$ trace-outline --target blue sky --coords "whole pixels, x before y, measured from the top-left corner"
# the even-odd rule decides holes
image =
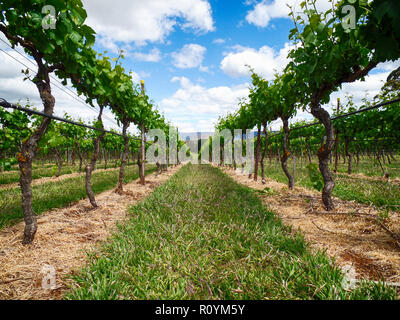
[[[267,45],[278,50],[282,48],[288,40],[288,33],[292,25],[290,19],[278,19],[271,25],[265,28],[261,28],[246,22],[246,14],[252,7],[239,0],[214,0],[209,2],[211,6],[215,30],[208,32],[198,32],[191,30],[183,30],[178,27],[167,37],[163,43],[149,43],[144,46],[138,46],[132,43],[133,50],[145,53],[150,53],[155,49],[159,50],[161,56],[160,61],[147,62],[128,55],[131,50],[127,50],[128,56],[123,64],[127,69],[132,70],[143,76],[150,94],[155,100],[160,101],[174,93],[179,87],[179,83],[170,83],[173,77],[185,77],[196,83],[200,83],[208,87],[214,87],[224,85],[230,86],[242,84],[244,80],[248,82],[248,77],[231,77],[221,70],[220,64],[224,57],[224,52],[231,52],[234,46],[240,46],[258,49],[263,46]],[[201,65],[209,69],[201,72],[198,67],[181,69],[174,66],[173,53],[180,50],[187,44],[196,44],[206,48]],[[105,50],[104,46],[99,45],[97,50]],[[119,47],[124,48],[124,43],[118,42]]]
[[[283,69],[287,62],[287,54],[290,49],[288,34],[293,25],[288,16],[287,3],[295,7],[301,0],[113,0],[82,0],[89,15],[87,23],[97,31],[96,49],[100,52],[107,50],[109,55],[114,56],[123,48],[126,57],[123,64],[127,71],[132,70],[135,81],[145,80],[147,92],[167,119],[179,127],[182,132],[203,131],[212,131],[217,118],[237,109],[238,99],[247,97],[250,78],[246,63],[267,79],[271,80],[275,71]],[[29,98],[32,103],[41,105],[36,89],[31,83],[22,81],[21,66],[7,55],[0,51],[0,96],[15,102]],[[400,64],[397,62],[380,65],[364,83],[356,83],[344,86],[342,91],[332,95],[332,102],[349,91],[357,103],[368,92],[370,98],[377,94],[388,73]],[[97,113],[61,90],[54,88],[56,99],[56,114],[63,115],[65,111],[76,118],[80,117],[86,120],[93,119]],[[0,42],[0,47],[10,55],[20,59],[19,55]],[[109,111],[105,122],[108,127],[117,127]],[[323,10],[331,6],[328,0],[318,0],[318,6]],[[296,119],[311,119],[311,115],[300,111]],[[281,125],[278,120],[273,126],[277,130]]]
[[[116,54],[118,50],[123,49],[127,56],[123,63],[126,69],[134,71],[136,80],[142,79],[146,80],[146,89],[166,117],[185,131],[211,131],[219,116],[235,110],[239,99],[247,97],[250,77],[245,64],[249,64],[268,78],[272,78],[273,72],[285,66],[287,50],[280,52],[287,45],[289,32],[293,25],[286,12],[280,14],[266,25],[250,19],[250,15],[262,1],[220,0],[186,0],[190,5],[187,12],[184,6],[174,6],[175,1],[164,1],[164,6],[158,14],[147,16],[148,24],[144,23],[149,30],[144,32],[148,36],[136,35],[135,27],[139,24],[126,22],[130,15],[118,13],[118,9],[123,10],[126,1],[115,1],[115,10],[107,17],[113,20],[107,28],[106,21],[101,19],[102,1],[95,7],[90,0],[86,0],[89,17],[88,22],[100,35],[96,46],[99,51],[107,50],[109,54]],[[168,32],[156,34],[150,30],[157,29],[151,22],[155,20],[166,25],[168,20],[175,25]],[[146,5],[137,2],[124,10],[142,10],[140,18],[147,15]],[[125,27],[134,33],[126,35],[114,30]],[[197,5],[202,6],[203,10],[199,9],[190,17],[190,11]],[[120,19],[124,21],[124,27],[119,24]],[[286,7],[279,4],[279,11]]]

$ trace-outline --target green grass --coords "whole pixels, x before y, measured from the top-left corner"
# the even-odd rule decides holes
[[[336,184],[333,195],[343,200],[356,201],[356,202],[370,205],[374,205],[378,207],[393,210],[400,210],[400,186],[383,181],[375,181],[370,179],[357,176],[352,177],[347,175],[340,174],[339,170],[339,174],[335,175],[335,180]],[[288,181],[280,165],[274,163],[271,165],[266,161],[265,168],[265,176],[286,184]],[[298,163],[296,173],[296,185],[312,189],[313,187],[312,183],[310,180],[307,169],[304,166],[302,169]],[[289,163],[289,169],[292,174],[293,168],[291,163]]]
[[[377,161],[375,162],[368,157],[361,157],[358,165],[356,162],[356,157],[354,157],[353,160],[352,170],[354,174],[362,174],[371,177],[382,177],[383,173]],[[400,177],[400,160],[398,156],[395,156],[395,160],[391,160],[392,163],[390,165],[387,161],[385,165],[382,161],[383,168],[389,172],[392,178]],[[338,173],[348,173],[348,165],[346,160],[346,164],[343,163],[342,157],[338,163]],[[318,159],[315,157],[313,160],[314,164],[318,162]],[[332,172],[334,169],[334,165],[331,166]]]
[[[85,179],[85,174],[79,177],[69,178],[57,183],[50,182],[38,185],[32,187],[33,195],[33,201],[32,206],[36,215],[40,214],[51,209],[64,207],[73,202],[81,200],[86,198]],[[8,225],[14,224],[23,218],[23,214],[21,206],[21,192],[19,187],[7,190],[0,190],[0,229]],[[119,174],[119,170],[104,172],[94,172],[92,178],[92,185],[94,193],[98,194],[106,190],[116,187]],[[138,169],[136,165],[135,167],[127,167],[124,182],[126,183],[138,178]],[[148,164],[146,172],[150,173],[155,171],[155,166]]]
[[[312,254],[301,234],[293,232],[272,213],[267,211],[254,191],[235,182],[216,168],[204,165],[200,166],[187,165],[164,184],[156,189],[149,197],[131,209],[132,219],[118,226],[118,231],[98,250],[88,254],[89,262],[86,267],[72,277],[75,282],[71,291],[66,295],[66,299],[278,299],[389,299],[395,296],[394,292],[380,285],[364,284],[353,292],[348,292],[341,288],[342,274],[322,251]]]
[[[370,158],[362,158],[357,166],[355,160],[353,160],[352,170],[354,174],[360,173],[358,174],[363,174],[370,177],[382,177],[383,173],[378,163],[371,162]],[[390,173],[391,178],[400,178],[400,162],[398,157],[396,157],[396,161],[394,161],[390,164],[383,164],[384,169]],[[348,173],[348,165],[341,162],[338,166],[338,173]],[[333,166],[332,169],[333,171]]]
[[[374,163],[369,157],[361,157],[359,164],[356,163],[356,159],[354,157],[352,168],[353,174],[362,174],[369,177],[382,177],[383,175],[382,171],[378,163]],[[390,178],[400,178],[400,160],[399,156],[395,156],[395,160],[390,164],[387,163],[385,164],[382,163],[386,171],[390,173]],[[347,174],[348,170],[348,166],[347,162],[343,164],[343,157],[338,162],[338,173],[342,173]],[[316,165],[318,162],[318,158],[313,156],[312,161]],[[308,159],[302,159],[304,168],[308,163]],[[290,158],[288,161],[288,166],[292,168],[292,162]],[[299,168],[301,165],[300,159],[297,159],[297,167]],[[272,166],[277,166],[276,158],[272,162]],[[333,163],[331,166],[331,170],[334,171],[334,156],[333,158]],[[269,166],[269,159],[264,162]],[[280,164],[277,165],[280,166]]]
[[[57,171],[57,165],[47,165],[39,167],[34,165],[32,172],[32,179],[38,179],[46,177],[51,177],[56,175]],[[0,185],[4,185],[19,182],[20,172],[18,171],[9,171],[0,173]],[[79,166],[63,166],[61,172],[61,176],[63,175],[75,173],[79,172]],[[106,168],[113,168],[115,167],[114,163],[108,163]],[[104,165],[98,165],[98,169],[104,169]],[[82,169],[84,173],[84,165]],[[131,167],[135,164],[130,164]]]

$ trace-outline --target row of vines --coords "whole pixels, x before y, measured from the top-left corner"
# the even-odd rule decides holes
[[[345,113],[357,110],[351,98],[331,116],[325,106],[330,101],[332,93],[340,90],[343,84],[362,80],[381,63],[400,59],[400,2],[393,0],[358,1],[354,3],[356,15],[355,29],[345,29],[342,23],[342,10],[348,1],[332,2],[332,9],[325,12],[318,12],[315,0],[306,0],[301,3],[302,13],[290,13],[296,27],[291,30],[289,38],[293,47],[289,54],[289,62],[284,70],[271,81],[266,80],[252,70],[252,85],[248,99],[241,101],[237,111],[220,119],[216,127],[220,131],[227,129],[234,133],[234,129],[248,129],[257,128],[254,180],[258,178],[259,163],[264,179],[264,160],[269,154],[270,160],[273,156],[278,156],[283,170],[287,177],[290,190],[294,188],[294,178],[289,169],[287,162],[292,153],[307,155],[310,163],[313,153],[317,154],[320,172],[323,178],[322,199],[327,211],[335,209],[331,194],[336,184],[330,168],[333,159],[341,155],[348,159],[348,173],[352,172],[353,155],[372,154],[382,169],[383,174],[388,175],[382,163],[392,160],[394,154],[400,150],[399,122],[400,118],[399,103],[399,71],[395,70],[389,77],[380,94],[361,108],[389,100],[398,102],[381,108],[374,109],[348,117],[339,117]],[[319,125],[308,126],[304,121],[289,125],[289,119],[294,118],[299,110],[311,113]],[[280,119],[283,124],[282,132],[276,134],[268,130],[272,122]]]
[[[100,156],[106,159],[115,150],[123,151],[118,155],[120,170],[119,180],[116,192],[122,192],[126,164],[131,150],[139,153],[137,157],[141,184],[145,184],[145,162],[146,132],[154,127],[168,132],[170,126],[165,119],[158,111],[144,90],[144,81],[140,86],[133,82],[131,74],[122,67],[123,53],[112,59],[93,49],[95,42],[95,31],[85,23],[87,15],[81,0],[62,1],[54,0],[16,1],[6,0],[0,2],[0,29],[13,47],[19,46],[36,62],[37,71],[25,70],[26,79],[34,83],[42,100],[44,117],[31,116],[16,110],[10,112],[0,108],[1,131],[0,160],[2,169],[10,169],[16,157],[20,173],[20,184],[22,195],[22,203],[25,225],[23,243],[28,244],[33,242],[37,229],[37,221],[32,206],[32,169],[35,158],[50,153],[55,155],[59,168],[67,150],[78,156],[82,167],[82,158],[86,155],[86,191],[93,208],[98,206],[92,189],[91,178]],[[55,113],[56,101],[52,92],[52,81],[53,73],[64,85],[71,84],[80,96],[84,96],[87,104],[99,107],[99,113],[92,126],[101,130],[91,131],[76,126],[52,121],[50,117]],[[122,129],[122,137],[104,133],[104,109],[109,107]],[[42,8],[51,5],[56,9],[56,29],[43,28],[42,23],[43,17]],[[140,130],[140,136],[134,141],[127,131],[132,124]],[[9,108],[10,104],[4,100],[0,100],[0,106]]]

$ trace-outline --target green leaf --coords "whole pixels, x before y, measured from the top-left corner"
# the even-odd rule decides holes
[[[73,31],[69,36],[69,37],[73,42],[77,44],[82,40],[82,36],[78,33],[75,31]]]

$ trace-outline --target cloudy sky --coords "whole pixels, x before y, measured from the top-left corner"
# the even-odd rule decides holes
[[[87,23],[97,31],[96,49],[100,52],[107,51],[109,56],[116,56],[120,48],[124,50],[126,58],[123,63],[127,71],[133,71],[135,81],[145,80],[146,90],[166,118],[179,127],[181,132],[204,131],[212,131],[215,123],[219,117],[237,109],[238,100],[247,96],[250,80],[247,65],[251,65],[256,71],[271,81],[275,72],[284,68],[287,62],[287,54],[290,49],[288,34],[293,25],[288,16],[289,11],[286,4],[296,7],[299,0],[117,0],[82,0],[89,15]],[[12,102],[24,102],[27,98],[34,104],[41,108],[36,88],[28,81],[24,81],[20,70],[24,68],[16,59],[33,68],[32,60],[12,50],[0,40],[0,54],[0,96]],[[351,93],[357,103],[367,94],[370,98],[377,94],[388,74],[400,63],[396,62],[381,65],[363,82],[345,85],[342,91],[332,95],[332,102],[339,96],[344,97],[346,93]],[[94,109],[87,106],[71,91],[58,89],[59,84],[53,80],[56,99],[56,113],[61,116],[66,112],[75,118],[91,120],[97,115]],[[107,112],[106,127],[116,127],[112,114]],[[309,114],[301,111],[295,119],[313,119]],[[328,8],[332,5],[326,0],[319,0],[319,8]],[[273,126],[277,130],[281,126],[278,120]],[[5,40],[1,33],[0,39]]]

